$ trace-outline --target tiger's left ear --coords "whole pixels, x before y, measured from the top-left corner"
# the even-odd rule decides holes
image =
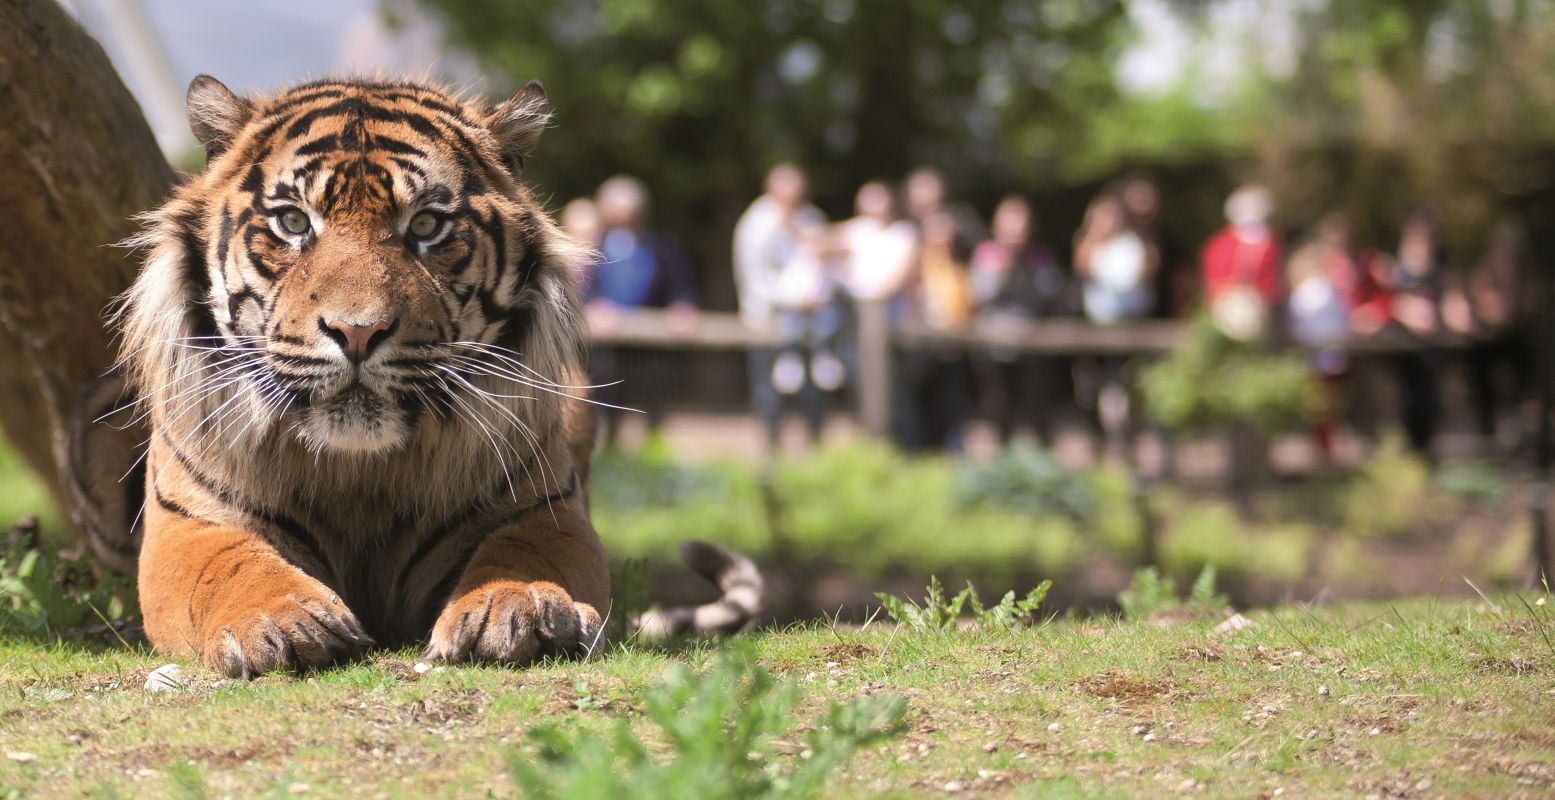
[[[534,150],[544,129],[552,116],[544,88],[538,80],[532,80],[512,97],[492,108],[488,123],[500,146],[504,160],[515,177],[521,176],[526,159]]]

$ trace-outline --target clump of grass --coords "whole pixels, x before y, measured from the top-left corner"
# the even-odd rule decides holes
[[[643,714],[659,729],[665,748],[650,745],[638,738],[624,718],[608,733],[585,732],[571,735],[558,725],[539,726],[529,733],[540,749],[538,762],[513,752],[507,766],[525,797],[612,800],[632,796],[664,798],[800,798],[817,796],[828,776],[857,752],[902,733],[905,702],[899,697],[875,696],[830,705],[821,722],[808,732],[798,758],[789,758],[780,750],[779,739],[793,739],[794,713],[802,697],[798,685],[757,666],[749,648],[733,648],[702,675],[680,665],[671,668],[663,683],[642,697]]]
[[[1119,594],[1118,599],[1125,619],[1133,621],[1146,620],[1165,613],[1181,613],[1191,615],[1209,615],[1226,607],[1228,600],[1216,591],[1216,569],[1213,564],[1206,564],[1192,585],[1186,598],[1179,599],[1176,582],[1153,567],[1136,570],[1129,587]]]
[[[997,604],[985,607],[971,582],[953,598],[947,598],[938,577],[932,575],[922,603],[883,593],[875,594],[884,612],[895,622],[915,632],[947,631],[957,626],[964,610],[971,610],[971,621],[981,628],[1009,629],[1034,620],[1051,587],[1051,580],[1046,580],[1035,587],[1023,598],[1018,598],[1013,590],[1007,592]]]

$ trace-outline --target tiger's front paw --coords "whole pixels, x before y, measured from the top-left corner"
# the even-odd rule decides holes
[[[435,624],[427,651],[428,656],[455,662],[473,660],[523,665],[552,654],[573,655],[591,651],[599,636],[601,621],[598,612],[590,605],[576,601],[560,586],[547,582],[496,581],[465,593],[446,607]]]
[[[352,613],[335,595],[327,593],[309,594],[297,593],[274,597],[232,613],[217,625],[213,625],[202,650],[202,658],[207,666],[230,677],[248,679],[278,669],[304,670],[329,666],[369,648],[373,642]]]

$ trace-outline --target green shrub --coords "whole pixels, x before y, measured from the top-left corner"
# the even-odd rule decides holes
[[[1207,565],[1228,572],[1241,572],[1247,570],[1251,534],[1247,523],[1225,502],[1184,502],[1174,515],[1162,538],[1160,552],[1162,563],[1170,573],[1180,575],[1193,574]]]
[[[1176,498],[1163,504],[1169,507],[1170,523],[1162,538],[1160,554],[1162,563],[1171,574],[1179,576],[1193,575],[1206,566],[1212,566],[1224,574],[1249,575],[1263,579],[1292,583],[1299,580],[1306,572],[1316,538],[1315,530],[1303,521],[1252,523],[1245,520],[1227,503],[1216,501],[1185,500]]]
[[[676,463],[661,447],[651,446],[632,454],[609,453],[598,458],[591,481],[594,522],[613,557],[671,560],[681,540],[700,537],[758,556],[772,553],[780,544],[805,557],[835,560],[868,577],[901,568],[924,572],[966,568],[996,580],[1033,571],[1051,573],[1071,567],[1095,540],[1108,550],[1128,554],[1137,548],[1140,528],[1126,475],[1116,469],[1078,475],[1066,472],[1046,452],[1013,450],[993,465],[965,467],[944,456],[908,457],[884,442],[860,441],[826,447],[800,460],[779,462],[765,490],[750,466]]]
[[[1345,490],[1341,524],[1344,533],[1357,536],[1394,536],[1411,532],[1419,518],[1430,509],[1431,492],[1429,467],[1422,458],[1403,451],[1395,442],[1379,449],[1367,462]]]
[[[1438,470],[1435,477],[1436,485],[1449,495],[1465,503],[1486,506],[1496,506],[1502,502],[1506,492],[1505,477],[1501,468],[1486,462],[1464,462],[1445,465]]]
[[[1184,342],[1166,357],[1141,369],[1138,382],[1148,413],[1163,426],[1175,430],[1220,427],[1245,421],[1266,432],[1278,431],[1305,420],[1318,406],[1320,396],[1304,356],[1297,352],[1270,352],[1258,345],[1234,340],[1221,333],[1206,315],[1198,315],[1190,324]]]
[[[1095,501],[1095,509],[1082,528],[1090,534],[1086,538],[1093,539],[1109,552],[1121,558],[1131,560],[1138,556],[1144,531],[1144,522],[1141,518],[1134,494],[1133,478],[1123,466],[1103,465],[1090,473],[1085,480]]]
[[[959,486],[959,498],[961,506],[993,508],[1036,515],[1057,515],[1079,520],[1089,518],[1095,510],[1096,500],[1087,482],[1061,465],[1051,451],[1029,446],[1015,446],[1004,450],[997,458],[985,464],[968,467],[963,470]]]
[[[905,704],[901,698],[886,696],[860,698],[848,704],[832,704],[822,723],[803,737],[804,750],[795,757],[779,752],[778,738],[798,739],[793,715],[802,695],[794,680],[776,680],[771,673],[757,666],[746,648],[734,648],[702,676],[681,665],[673,667],[662,684],[645,695],[641,711],[659,730],[664,746],[638,739],[624,718],[607,735],[585,732],[572,736],[557,725],[538,726],[529,733],[541,750],[538,763],[513,752],[508,767],[524,797],[576,800],[618,800],[625,797],[713,800],[744,798],[801,798],[819,795],[829,775],[858,752],[902,733]]]
[[[705,539],[747,552],[762,553],[771,549],[759,487],[751,470],[732,465],[700,464],[676,461],[661,443],[651,443],[634,453],[608,452],[596,458],[590,474],[591,515],[595,526],[613,557],[675,560],[679,543],[687,539]]]

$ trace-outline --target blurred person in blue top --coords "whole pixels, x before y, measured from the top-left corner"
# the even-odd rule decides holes
[[[695,289],[693,268],[673,235],[649,227],[649,195],[643,183],[634,177],[620,175],[607,179],[597,190],[595,202],[599,258],[582,282],[582,294],[592,335],[607,337],[616,331],[620,311],[635,309],[667,309],[670,329],[688,332],[695,327]],[[679,384],[673,368],[676,363],[661,352],[634,353],[632,358],[623,358],[617,347],[595,346],[591,359],[591,381],[603,385],[595,394],[605,403],[639,409],[647,413],[650,432],[661,422],[662,398]],[[602,407],[606,444],[613,444],[619,429],[620,411]]]
[[[584,283],[584,300],[592,306],[619,309],[646,308],[667,308],[683,320],[695,312],[694,272],[674,236],[649,228],[648,223],[648,194],[645,186],[637,178],[621,175],[606,180],[598,189],[596,203],[600,226],[599,248],[602,256],[590,279]]]
[[[741,320],[751,329],[776,333],[778,346],[753,346],[748,357],[753,407],[765,426],[769,445],[774,452],[779,446],[784,399],[792,396],[801,402],[813,441],[821,439],[827,401],[823,394],[838,390],[844,382],[844,369],[836,349],[842,318],[835,297],[836,280],[828,260],[828,227],[826,217],[808,201],[808,178],[798,166],[782,162],[769,170],[762,192],[740,217],[734,233],[733,260]]]

